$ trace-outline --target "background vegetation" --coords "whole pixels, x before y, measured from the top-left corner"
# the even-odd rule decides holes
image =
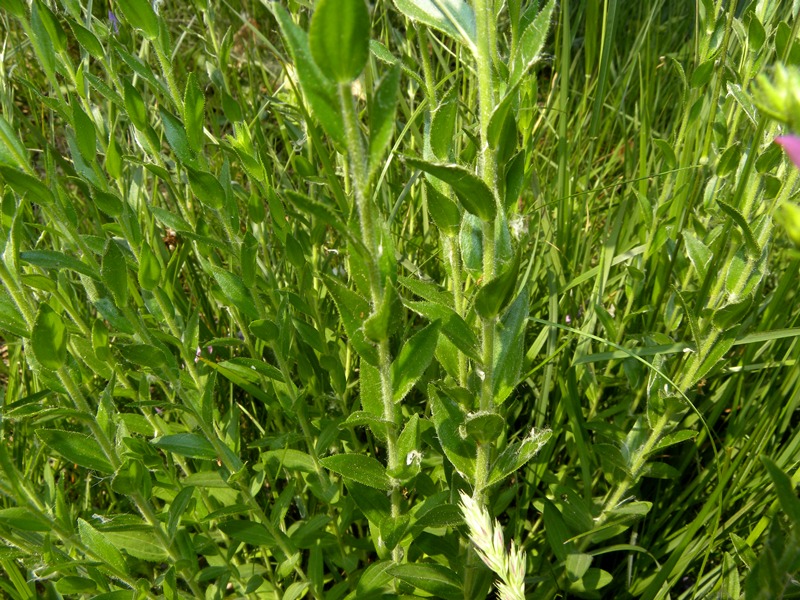
[[[797,193],[797,170],[772,141],[797,119],[800,55],[796,1],[527,2],[378,0],[368,8],[350,0],[257,2],[177,2],[49,0],[6,0],[0,15],[0,176],[2,195],[0,330],[3,352],[0,469],[0,590],[9,598],[471,598],[526,597],[773,598],[795,594],[800,555],[800,505],[793,492],[798,463],[798,253],[774,220]],[[521,550],[490,543],[493,526]]]

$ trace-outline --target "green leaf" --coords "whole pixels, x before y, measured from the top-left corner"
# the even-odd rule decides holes
[[[128,297],[127,266],[124,254],[117,243],[113,239],[109,239],[106,246],[102,259],[101,270],[101,279],[111,292],[118,307],[123,308],[127,305]]]
[[[459,242],[462,261],[465,268],[476,280],[481,276],[483,265],[483,236],[480,219],[476,216],[466,211],[462,217],[459,235]]]
[[[462,410],[454,400],[447,395],[439,394],[434,386],[428,385],[428,391],[431,403],[432,417],[438,438],[447,458],[469,483],[474,479],[475,467],[475,460],[477,448],[474,440],[461,437],[461,429],[467,419]]]
[[[117,493],[125,495],[131,495],[140,494],[146,498],[150,496],[151,492],[151,484],[150,475],[142,461],[135,459],[129,459],[119,468],[115,474],[111,484],[113,490]]]
[[[3,525],[24,531],[50,531],[52,527],[51,523],[47,519],[39,517],[39,515],[24,507],[15,507],[6,508],[0,509],[0,521]]]
[[[96,155],[96,134],[94,121],[83,111],[77,98],[73,96],[72,103],[73,123],[79,152],[87,162],[93,162]]]
[[[204,126],[204,113],[205,97],[197,82],[194,72],[191,72],[187,78],[184,95],[184,121],[187,140],[192,151],[199,155],[202,151],[204,136],[203,128]]]
[[[442,565],[431,563],[408,563],[391,566],[386,572],[406,583],[431,594],[435,597],[447,600],[463,598],[462,583],[462,578],[453,571]]]
[[[92,56],[97,59],[104,59],[104,50],[102,45],[93,32],[73,20],[69,20],[68,23],[78,43]]]
[[[388,338],[392,326],[397,324],[402,305],[398,294],[394,285],[390,279],[389,279],[385,288],[383,298],[379,307],[364,323],[364,333],[371,340],[378,342]]]
[[[49,206],[53,204],[54,198],[52,193],[48,187],[39,179],[10,167],[4,166],[0,166],[0,173],[5,181],[18,195],[23,196],[28,195],[29,200],[36,202],[45,206]]]
[[[408,528],[410,521],[410,516],[407,514],[402,514],[396,517],[389,516],[382,521],[379,526],[381,539],[387,551],[390,552],[400,543]]]
[[[314,60],[322,72],[331,79],[341,83],[349,83],[358,77],[366,64],[369,54],[370,17],[364,0],[318,0],[315,4],[308,35],[310,49]]]
[[[693,439],[698,436],[698,432],[693,430],[681,430],[669,434],[663,437],[652,449],[651,454],[660,453],[664,448]]]
[[[491,116],[487,133],[487,138],[491,147],[496,150],[499,148],[504,127],[509,116],[513,119],[513,112],[514,102],[517,88],[516,87],[511,90],[507,91],[506,94],[498,105],[494,109]]]
[[[126,79],[122,78],[125,108],[129,119],[137,130],[144,132],[148,130],[147,111],[144,101],[139,91]]]
[[[498,457],[492,467],[488,480],[487,487],[501,481],[529,462],[549,440],[552,434],[551,430],[533,430],[524,439],[508,446]]]
[[[272,320],[266,319],[253,321],[248,326],[251,332],[254,335],[261,340],[269,344],[278,339],[279,333],[278,327]]]
[[[141,522],[136,524],[117,526],[106,526],[100,533],[118,549],[135,558],[151,562],[162,562],[168,560],[169,554],[157,540],[152,527]]]
[[[273,547],[276,541],[263,524],[251,521],[239,520],[231,520],[219,523],[218,528],[233,539],[255,546],[262,546]]]
[[[182,433],[157,437],[151,440],[151,444],[165,451],[187,457],[212,460],[217,458],[218,456],[212,444],[204,437],[198,434],[190,433]]]
[[[454,164],[442,164],[425,161],[405,155],[404,160],[411,166],[421,170],[440,179],[452,187],[465,209],[485,221],[493,221],[497,212],[497,208],[493,192],[486,183],[473,173],[460,165]]]
[[[124,210],[122,201],[115,193],[107,192],[95,188],[92,194],[97,208],[113,218],[117,218],[121,216]]]
[[[458,88],[452,87],[445,95],[431,115],[430,136],[430,150],[435,158],[442,161],[450,160],[453,154],[456,136],[455,126],[458,113]]]
[[[694,88],[703,87],[708,84],[712,76],[715,64],[715,59],[713,58],[700,64],[693,72],[690,79],[690,86]]]
[[[427,193],[427,201],[428,211],[437,226],[445,235],[454,236],[459,232],[462,217],[461,212],[456,204],[448,197],[444,194],[438,191],[430,182],[426,180],[425,185]]]
[[[421,330],[405,342],[399,354],[392,364],[393,402],[399,402],[405,397],[424,373],[433,358],[441,326],[441,321],[434,321]]]
[[[566,556],[565,567],[568,578],[571,582],[575,582],[579,580],[584,576],[591,565],[593,559],[592,555],[583,553],[571,553]]]
[[[420,469],[421,454],[419,454],[420,442],[420,420],[418,414],[413,414],[408,420],[400,435],[397,439],[397,452],[401,462],[400,469],[401,473],[390,472],[390,475],[399,479],[405,480],[416,475]]]
[[[530,22],[521,34],[517,51],[512,61],[512,75],[509,82],[512,86],[521,79],[524,74],[535,64],[541,55],[550,27],[555,6],[555,0],[550,0],[536,16],[534,20]]]
[[[677,158],[671,144],[666,140],[658,138],[653,138],[653,143],[659,150],[665,162],[666,167],[669,169],[674,169],[677,163]]]
[[[519,382],[523,359],[525,330],[529,308],[529,295],[527,286],[522,289],[520,293],[502,317],[495,330],[494,354],[493,361],[495,376],[493,394],[494,402],[498,405],[505,401]]]
[[[721,200],[716,200],[719,207],[737,224],[743,235],[749,253],[752,256],[758,257],[761,253],[761,248],[751,228],[744,216],[734,207]]]
[[[553,553],[559,561],[565,561],[568,553],[573,553],[575,548],[575,543],[569,540],[571,536],[567,526],[561,514],[558,509],[550,500],[543,499],[544,508],[542,514],[546,538]]]
[[[34,4],[39,13],[39,17],[44,28],[48,34],[55,51],[60,54],[64,52],[67,44],[66,35],[58,19],[51,9],[40,0],[35,0]]]
[[[472,329],[451,307],[434,302],[406,301],[405,305],[410,309],[425,317],[430,321],[441,321],[441,332],[462,352],[475,361],[480,362],[481,358],[478,349],[478,340]]]
[[[68,335],[66,328],[60,316],[46,303],[42,303],[37,313],[33,327],[31,341],[31,347],[34,355],[42,366],[53,371],[57,370],[65,364]]]
[[[239,277],[219,267],[212,265],[210,269],[213,276],[226,298],[240,311],[245,315],[253,319],[257,319],[259,314],[250,292]]]
[[[602,588],[609,584],[613,579],[612,575],[606,571],[598,568],[589,568],[584,575],[579,581],[573,583],[569,586],[569,590],[578,593],[590,593]]]
[[[92,579],[76,576],[66,576],[61,578],[56,582],[55,586],[60,594],[82,594],[95,592],[97,589],[97,585]]]
[[[377,172],[382,165],[384,155],[394,133],[396,109],[399,91],[401,70],[399,66],[395,66],[388,71],[381,80],[372,96],[369,108],[369,123],[370,127],[369,146],[369,166],[370,176]]]
[[[261,360],[244,357],[236,357],[229,360],[219,363],[219,365],[230,368],[248,378],[252,378],[253,381],[260,382],[256,375],[261,375],[280,382],[285,382],[284,377],[280,370]]]
[[[89,523],[78,517],[78,530],[82,543],[94,554],[96,558],[101,559],[119,573],[127,573],[125,560],[117,548],[107,540],[105,536],[94,528]]]
[[[171,113],[163,108],[159,106],[159,112],[164,129],[165,136],[177,159],[185,166],[193,166],[196,162],[196,157],[190,145],[185,128],[179,119]]]
[[[517,252],[511,264],[498,276],[483,285],[478,291],[475,297],[474,305],[476,313],[483,319],[492,319],[502,311],[511,299],[516,286],[520,263],[520,253]]]
[[[217,210],[222,208],[224,203],[225,193],[218,179],[211,173],[192,169],[188,169],[187,175],[191,190],[204,206]]]
[[[342,148],[346,147],[344,128],[335,84],[322,73],[312,57],[306,33],[295,24],[287,11],[278,3],[272,3],[272,8],[286,44],[294,61],[297,75],[300,85],[313,113],[327,134]]]
[[[797,496],[794,482],[775,462],[765,455],[760,455],[760,459],[773,483],[778,499],[783,510],[789,518],[795,528],[800,527],[800,500]]]
[[[391,489],[391,482],[385,471],[385,469],[375,458],[361,454],[339,454],[320,459],[321,464],[326,468],[338,474],[342,477],[363,485],[377,489],[386,490]]]
[[[22,144],[10,123],[0,114],[0,163],[13,167],[17,167],[22,166],[30,169],[28,154],[27,150]]]
[[[159,285],[161,277],[161,267],[159,262],[149,245],[145,242],[141,247],[139,259],[138,280],[142,289],[152,291]]]
[[[728,552],[724,552],[722,559],[722,597],[725,598],[737,599],[741,597],[741,590],[739,574],[736,562],[732,556]]]
[[[700,279],[704,280],[707,275],[708,265],[712,257],[712,253],[710,249],[697,238],[690,230],[687,229],[682,232],[686,245],[687,253],[692,264],[697,272]]]
[[[158,37],[159,31],[159,26],[158,17],[152,7],[148,0],[117,0],[116,4],[124,16],[126,21],[136,28],[141,30],[146,38],[150,40],[154,40]]]
[[[503,431],[505,426],[505,419],[495,412],[484,411],[468,414],[465,423],[465,432],[479,443],[493,443]]]
[[[464,44],[474,53],[477,46],[477,41],[475,14],[470,6],[463,0],[394,0],[395,7],[411,20],[416,21],[445,33]]]
[[[116,347],[124,359],[136,365],[149,368],[156,371],[164,367],[167,363],[166,357],[161,349],[155,346],[148,344],[127,344]]]
[[[31,3],[30,26],[31,34],[30,41],[39,60],[48,78],[51,82],[55,81],[55,51],[51,37],[44,24],[39,7],[39,3],[35,2]]]
[[[365,361],[374,366],[378,365],[377,349],[366,339],[362,324],[370,313],[370,305],[363,297],[348,288],[342,282],[327,276],[323,276],[323,280],[339,312],[343,326],[351,344],[356,351]]]
[[[387,439],[387,430],[395,428],[395,424],[390,421],[381,418],[370,412],[361,410],[351,413],[346,420],[339,425],[340,429],[363,426],[369,427],[375,436],[384,441]]]
[[[44,444],[68,461],[82,467],[110,474],[114,470],[95,439],[90,436],[77,432],[54,429],[37,429],[36,434]]]

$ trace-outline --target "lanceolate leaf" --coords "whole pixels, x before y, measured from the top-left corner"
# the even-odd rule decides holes
[[[212,444],[204,437],[198,434],[190,433],[183,433],[163,436],[153,439],[151,443],[160,449],[180,455],[194,458],[207,459],[213,459],[217,458],[217,454]]]
[[[513,261],[500,275],[483,285],[476,295],[475,300],[475,309],[479,316],[485,319],[494,318],[507,305],[514,291],[518,276],[520,259],[519,253],[517,253]]]
[[[95,529],[87,522],[78,517],[78,530],[82,543],[90,550],[94,553],[95,557],[103,560],[110,566],[118,572],[122,573],[126,573],[126,563],[120,551],[103,536],[100,532]]]
[[[217,209],[222,209],[224,200],[225,193],[218,179],[212,174],[206,171],[196,171],[190,168],[188,171],[188,179],[192,191],[202,203],[210,208]]]
[[[116,4],[122,12],[126,20],[132,25],[142,31],[146,38],[153,40],[158,37],[159,29],[158,17],[153,9],[149,0],[117,0]]]
[[[407,307],[432,321],[441,320],[441,332],[462,352],[472,359],[479,362],[481,360],[478,350],[478,340],[471,328],[453,309],[445,305],[433,302],[423,302],[409,301],[405,303]]]
[[[476,45],[476,32],[475,15],[469,4],[464,0],[394,0],[395,6],[409,18],[447,34],[464,44],[474,52]]]
[[[128,297],[127,268],[126,261],[123,253],[118,244],[113,240],[108,240],[101,264],[101,279],[111,292],[118,307],[122,308],[126,306]]]
[[[298,80],[312,111],[328,135],[341,147],[345,147],[345,140],[344,129],[335,84],[322,73],[312,58],[306,33],[295,24],[287,11],[278,3],[273,3],[272,7],[285,41],[294,60]]]
[[[493,392],[494,402],[498,405],[505,401],[519,382],[524,350],[524,337],[529,307],[529,297],[527,287],[524,287],[520,293],[502,317],[496,330],[494,348],[494,388]]]
[[[364,0],[318,0],[315,5],[308,37],[312,56],[320,70],[330,78],[340,83],[347,83],[358,77],[366,64],[369,54],[370,17]]]
[[[526,27],[521,36],[517,51],[512,61],[512,69],[511,84],[515,84],[536,61],[540,55],[545,43],[550,26],[555,5],[555,0],[549,0],[533,21]]]
[[[386,474],[385,469],[375,458],[361,454],[340,454],[327,457],[320,460],[323,466],[345,478],[376,489],[390,489],[390,479]]]
[[[448,236],[455,236],[459,231],[461,220],[461,212],[457,205],[448,197],[436,189],[430,182],[426,180],[425,185],[427,192],[427,201],[428,210],[436,225]]]
[[[163,108],[159,108],[159,111],[164,129],[166,139],[179,161],[187,166],[193,166],[196,162],[196,157],[190,146],[186,131],[183,125],[179,119],[171,113]]]
[[[346,332],[351,343],[362,359],[373,365],[378,366],[377,349],[366,339],[363,327],[364,320],[370,315],[370,305],[363,297],[348,288],[338,280],[324,276],[323,280],[334,301],[339,312]]]
[[[184,96],[184,120],[186,133],[190,148],[196,153],[201,152],[203,140],[204,112],[205,99],[203,93],[198,84],[194,73],[190,73],[187,79]]]
[[[433,385],[428,385],[428,392],[431,403],[432,416],[437,435],[447,458],[453,465],[470,483],[473,479],[475,471],[476,445],[474,440],[462,437],[461,430],[466,420],[466,416],[460,407],[447,394],[440,394]]]
[[[549,430],[544,430],[538,431],[532,430],[528,436],[521,441],[509,445],[497,459],[492,467],[487,486],[490,486],[501,481],[514,472],[523,466],[534,457],[550,438],[553,433]]]
[[[43,303],[40,307],[33,326],[31,344],[34,355],[41,365],[50,370],[56,370],[63,366],[66,360],[67,330],[61,318],[48,304]]]
[[[407,156],[404,158],[408,164],[444,181],[452,187],[465,209],[485,221],[492,221],[496,215],[497,209],[494,194],[487,184],[476,175],[467,169],[457,164],[444,164],[434,163]]]
[[[398,402],[404,398],[423,374],[432,360],[435,351],[441,325],[441,321],[434,321],[413,336],[406,342],[392,365],[393,398],[394,402]]]
[[[388,567],[387,572],[404,582],[431,594],[435,597],[447,600],[463,598],[463,593],[461,585],[462,579],[453,571],[442,565],[431,563],[408,563]]]
[[[226,298],[231,302],[233,306],[252,319],[257,319],[259,315],[250,292],[239,277],[217,266],[210,266],[211,272]]]
[[[85,468],[91,469],[105,473],[110,473],[114,470],[95,439],[87,435],[77,432],[54,429],[40,429],[35,432],[43,443],[70,462]]]
[[[398,98],[401,70],[399,66],[393,66],[382,79],[374,93],[369,111],[370,118],[369,167],[370,174],[374,174],[381,167],[383,157],[394,132],[396,107]]]
[[[0,166],[0,174],[5,181],[15,192],[21,196],[28,195],[30,200],[46,206],[53,204],[53,195],[49,188],[39,179],[17,170],[16,168],[4,166]]]

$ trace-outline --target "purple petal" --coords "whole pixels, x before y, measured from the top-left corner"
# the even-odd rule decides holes
[[[119,33],[119,22],[116,16],[113,12],[114,11],[109,10],[108,13],[108,17],[111,24],[113,28],[115,33]]]
[[[800,137],[792,135],[782,136],[775,138],[775,142],[782,146],[788,157],[794,164],[800,168]]]

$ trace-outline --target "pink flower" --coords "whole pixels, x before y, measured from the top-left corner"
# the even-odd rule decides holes
[[[788,157],[800,169],[800,137],[793,135],[788,135],[786,136],[782,136],[775,138],[775,142],[783,147]]]

